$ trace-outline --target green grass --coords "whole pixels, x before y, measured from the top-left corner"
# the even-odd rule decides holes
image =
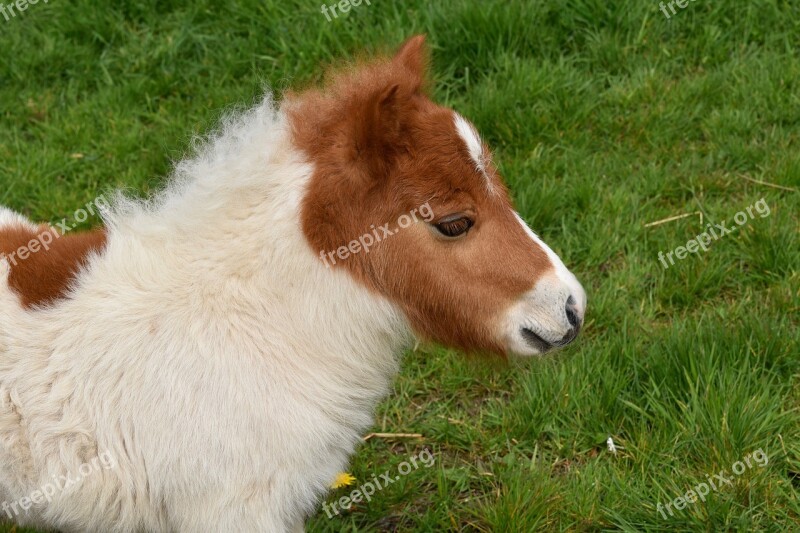
[[[255,101],[264,87],[299,87],[319,79],[323,63],[393,46],[415,32],[427,32],[432,48],[436,98],[471,118],[490,144],[522,214],[582,280],[590,298],[587,323],[580,341],[555,358],[501,364],[470,360],[457,353],[430,346],[408,354],[393,395],[378,408],[375,431],[423,433],[424,440],[369,440],[354,457],[351,471],[362,484],[426,448],[435,453],[436,466],[417,470],[333,520],[321,512],[308,525],[309,531],[472,531],[597,530],[772,531],[800,529],[800,341],[800,235],[800,4],[786,0],[697,0],[667,21],[655,1],[627,0],[372,1],[329,23],[315,1],[181,1],[101,2],[52,0],[0,25],[0,202],[38,219],[61,220],[104,191],[121,187],[143,195],[161,186],[173,160],[187,152],[192,134],[207,131],[225,110]],[[678,214],[702,211],[704,223],[725,221],[763,197],[772,211],[665,270],[657,258],[703,231],[699,215],[647,228],[644,224]],[[769,465],[750,469],[705,499],[665,519],[655,510],[759,448],[768,454]],[[619,448],[615,455],[605,447],[610,435]],[[339,488],[329,502],[348,493]]]

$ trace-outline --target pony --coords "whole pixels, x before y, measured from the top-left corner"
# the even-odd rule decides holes
[[[103,212],[103,228],[57,237],[46,247],[35,244],[55,229],[35,224],[6,208],[0,210],[0,485],[0,515],[19,524],[70,531],[126,532],[137,531],[301,531],[371,424],[374,408],[389,392],[403,352],[421,338],[468,352],[534,357],[573,341],[583,324],[587,296],[576,278],[518,215],[486,145],[468,119],[431,101],[428,88],[428,53],[424,36],[415,36],[393,53],[337,70],[321,86],[285,94],[279,103],[269,96],[249,110],[230,116],[186,159],[176,164],[165,189],[145,202],[118,195]]]

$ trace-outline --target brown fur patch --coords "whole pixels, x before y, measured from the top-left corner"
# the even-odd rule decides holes
[[[56,229],[40,225],[35,231],[20,225],[0,226],[0,256],[6,256],[11,268],[9,279],[10,287],[19,295],[22,305],[28,308],[51,305],[65,296],[72,282],[82,266],[86,264],[89,254],[101,252],[106,242],[106,232],[102,229],[61,236]],[[52,238],[46,249],[42,244],[48,237],[42,238],[43,233],[49,233]],[[40,244],[31,246],[34,241]],[[21,249],[28,252],[20,254]]]
[[[516,218],[509,195],[495,167],[488,163],[485,176],[479,172],[456,128],[453,112],[432,102],[424,92],[427,57],[422,35],[410,39],[394,57],[350,69],[335,75],[326,88],[288,96],[294,140],[316,167],[302,205],[303,231],[315,254],[336,249],[386,223],[396,224],[398,217],[428,203],[435,216],[433,223],[455,214],[467,214],[475,223],[466,236],[453,240],[443,239],[424,221],[403,229],[370,249],[338,262],[334,268],[344,268],[361,283],[401,306],[418,335],[467,350],[503,352],[498,323],[504,311],[553,266],[543,249],[534,244]]]

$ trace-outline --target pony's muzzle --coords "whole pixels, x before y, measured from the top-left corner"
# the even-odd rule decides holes
[[[581,286],[576,281],[566,284],[557,279],[541,279],[534,288],[523,295],[507,313],[505,319],[504,340],[509,352],[522,356],[542,354],[557,348],[565,346],[576,339],[583,324],[586,296]]]
[[[532,329],[528,327],[522,327],[520,331],[521,336],[534,348],[543,353],[555,348],[565,346],[573,341],[578,335],[582,323],[582,319],[579,315],[572,296],[570,296],[565,307],[565,315],[570,327],[561,339],[554,342],[548,341],[538,334]]]

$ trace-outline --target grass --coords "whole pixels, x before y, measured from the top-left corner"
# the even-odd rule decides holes
[[[800,4],[786,0],[697,0],[667,20],[655,2],[590,0],[444,2],[372,0],[328,23],[316,2],[283,1],[221,2],[217,1],[63,2],[37,3],[8,23],[0,17],[0,202],[38,219],[61,220],[106,190],[121,187],[142,195],[160,186],[173,160],[187,152],[192,134],[208,130],[226,109],[255,101],[264,87],[298,87],[319,80],[320,64],[396,45],[412,33],[427,32],[432,47],[436,98],[472,118],[491,147],[522,214],[575,272],[589,293],[588,321],[580,341],[556,358],[500,364],[472,360],[438,347],[425,347],[408,354],[394,392],[377,411],[375,431],[422,433],[424,440],[371,439],[352,459],[358,486],[427,448],[437,457],[434,467],[418,469],[332,520],[322,511],[308,523],[308,531],[658,531],[787,530],[800,528],[800,349],[798,323],[800,304],[800,139]],[[733,224],[733,216],[763,198],[771,211],[665,270],[657,258],[705,230],[698,215],[650,227],[644,225],[676,214],[702,212],[704,222]],[[723,469],[731,476],[735,463],[759,448],[769,456],[768,466],[749,468],[706,498],[664,517],[656,510]],[[332,492],[329,503],[349,493],[352,487]],[[616,443],[616,454],[606,448],[608,436]]]

